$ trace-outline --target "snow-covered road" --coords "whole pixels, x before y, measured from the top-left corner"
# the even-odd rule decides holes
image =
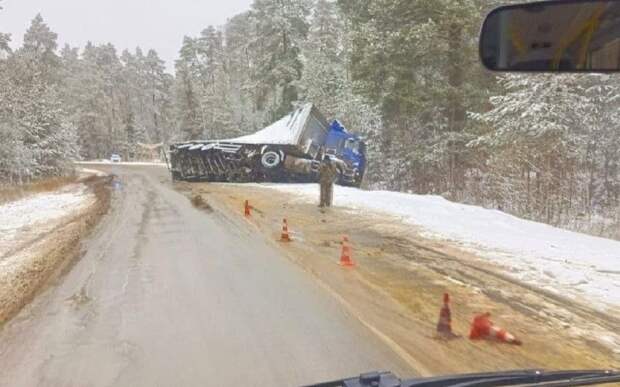
[[[578,298],[601,310],[620,306],[620,242],[569,231],[547,225],[518,218],[500,211],[455,203],[438,196],[416,195],[384,191],[366,191],[338,186],[335,190],[335,205],[358,211],[362,209],[375,211],[397,217],[403,222],[416,226],[428,237],[452,241],[504,268],[506,273],[524,282],[555,293]],[[264,184],[260,186],[298,195],[300,201],[316,201],[318,197],[318,184]]]
[[[168,172],[161,168],[110,165],[103,170],[114,175],[123,188],[115,191],[110,211],[103,219],[97,232],[83,246],[85,253],[58,282],[0,330],[0,386],[62,385],[67,386],[206,386],[229,385],[279,386],[302,385],[378,369],[388,369],[411,376],[415,371],[357,319],[343,310],[340,303],[273,245],[248,229],[245,221],[219,213],[207,213],[198,210],[168,182]]]

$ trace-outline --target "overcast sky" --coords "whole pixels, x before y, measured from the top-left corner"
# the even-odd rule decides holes
[[[66,43],[82,47],[89,40],[95,43],[113,43],[119,52],[126,48],[133,50],[137,45],[146,50],[153,47],[167,63],[168,69],[172,70],[184,35],[197,36],[207,25],[222,25],[229,18],[249,8],[252,0],[0,0],[0,6],[4,8],[0,13],[0,32],[12,33],[13,46],[20,45],[25,31],[36,14],[41,13],[44,19],[54,32],[58,33],[60,48]]]

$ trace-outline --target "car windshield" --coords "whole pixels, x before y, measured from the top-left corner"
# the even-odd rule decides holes
[[[620,368],[620,75],[585,71],[620,67],[620,3],[601,0],[554,1],[573,6],[554,25],[549,4],[535,4],[522,11],[491,13],[497,7],[516,4],[515,0],[172,0],[0,0],[0,386],[299,386],[365,375],[367,385],[404,379],[482,373],[450,380],[552,381],[552,375],[597,381]],[[580,73],[534,73],[543,66],[547,70],[572,69]]]

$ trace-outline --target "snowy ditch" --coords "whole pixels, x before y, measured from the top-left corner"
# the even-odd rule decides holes
[[[426,237],[454,242],[504,268],[506,273],[523,282],[563,296],[576,297],[600,310],[620,307],[620,242],[561,229],[541,223],[525,220],[499,211],[451,202],[439,196],[417,195],[385,191],[369,191],[337,186],[335,190],[335,205],[355,210],[371,210],[400,218],[402,222],[421,228]],[[297,195],[299,199],[308,202],[317,201],[319,187],[315,184],[262,184],[258,186]]]
[[[4,255],[18,243],[35,235],[44,233],[50,229],[63,218],[88,205],[94,200],[94,196],[84,184],[72,184],[58,191],[32,195],[19,200],[0,205],[0,257]]]

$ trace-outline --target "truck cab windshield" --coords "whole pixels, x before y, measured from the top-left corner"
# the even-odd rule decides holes
[[[359,154],[360,152],[360,145],[359,140],[349,139],[345,142],[345,149],[351,151],[356,154]]]

